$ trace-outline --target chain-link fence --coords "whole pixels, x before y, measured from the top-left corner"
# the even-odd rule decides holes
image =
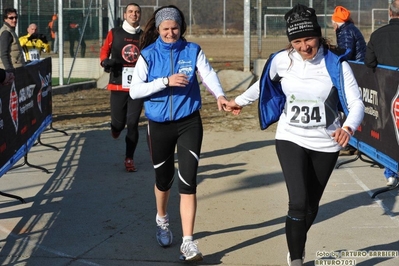
[[[314,8],[319,17],[319,22],[324,30],[324,35],[335,40],[331,26],[331,15],[336,5],[342,5],[349,9],[353,20],[363,33],[367,41],[372,31],[388,22],[388,6],[391,0],[356,0],[352,1],[342,0],[305,0],[301,1],[283,0],[250,0],[251,9],[251,35],[257,35],[260,31],[263,38],[285,37],[285,24],[283,16],[293,4],[300,3]],[[245,0],[134,0],[138,4],[142,6],[142,25],[146,22],[157,7],[172,4],[177,6],[184,12],[188,26],[186,35],[243,35],[244,7]],[[110,25],[120,25],[123,18],[123,9],[131,0],[63,0],[64,25],[72,21],[83,24],[87,16],[87,23],[84,32],[84,39],[89,42],[93,41],[92,47],[89,45],[88,53],[90,57],[90,50],[95,50],[95,56],[98,56],[98,50],[109,29]],[[20,36],[25,35],[27,26],[31,23],[37,23],[40,33],[48,33],[47,26],[53,14],[58,12],[58,6],[59,0],[2,0],[0,6],[2,10],[6,7],[17,7],[19,15],[18,32]],[[258,7],[261,2],[261,21],[259,21]],[[64,34],[64,41],[68,41],[68,35]],[[282,47],[279,45],[276,49]]]

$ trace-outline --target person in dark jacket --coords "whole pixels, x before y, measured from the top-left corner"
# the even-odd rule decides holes
[[[80,46],[80,50],[81,56],[83,59],[85,56],[86,48],[86,44],[83,35],[82,39],[81,39],[81,35],[83,34],[80,24],[76,21],[75,20],[75,16],[71,17],[69,23],[67,23],[66,31],[68,35],[69,41],[70,46],[69,47],[70,56],[73,58],[75,55],[75,43],[76,41],[79,45],[80,38],[81,40]]]
[[[399,67],[399,0],[393,0],[389,7],[389,15],[390,19],[389,24],[382,27],[376,30],[371,34],[370,39],[367,45],[366,53],[364,62],[367,67],[371,68],[375,68],[378,64],[390,66]],[[398,175],[393,171],[385,167],[384,175],[387,180],[387,186],[396,186],[398,179]]]
[[[350,52],[347,57],[348,60],[363,61],[365,56],[366,50],[366,43],[363,35],[359,29],[355,26],[351,18],[351,14],[349,10],[342,6],[337,6],[334,11],[332,18],[332,24],[334,29],[336,33],[337,46],[342,49],[350,49]],[[357,149],[351,146],[352,145],[348,145],[340,151],[340,156],[345,155],[353,155],[357,153]]]
[[[363,61],[365,56],[366,50],[366,43],[363,35],[359,29],[354,25],[353,21],[350,16],[350,11],[342,6],[337,6],[332,16],[332,21],[333,27],[336,33],[337,45],[340,48],[347,49],[351,49],[351,51],[348,55],[347,59],[350,60]]]
[[[399,66],[399,4],[399,0],[395,0],[391,2],[389,9],[389,18],[390,16],[389,24],[379,28],[372,33],[369,41],[367,45],[366,53],[364,62],[367,67],[374,68],[379,64],[391,66]]]

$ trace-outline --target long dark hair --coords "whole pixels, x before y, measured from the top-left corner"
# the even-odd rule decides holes
[[[143,33],[140,38],[140,50],[143,49],[156,41],[159,35],[159,33],[158,29],[155,25],[155,19],[157,12],[165,8],[174,8],[179,12],[181,19],[180,31],[181,35],[181,39],[185,40],[186,39],[182,36],[185,34],[187,26],[183,12],[180,9],[173,5],[167,5],[169,6],[164,6],[156,10],[151,17],[145,26],[144,29]]]

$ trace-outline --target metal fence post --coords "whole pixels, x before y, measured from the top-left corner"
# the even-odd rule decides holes
[[[250,70],[250,35],[251,37],[250,28],[250,1],[248,0],[244,0],[244,66],[243,71],[245,72],[249,72]]]

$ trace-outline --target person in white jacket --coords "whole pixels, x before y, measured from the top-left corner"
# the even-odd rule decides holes
[[[267,62],[268,72],[264,72],[261,81],[257,81],[246,91],[227,104],[225,108],[238,115],[241,111],[242,107],[255,101],[259,98],[261,121],[273,122],[268,120],[268,110],[276,110],[278,123],[276,134],[276,150],[285,180],[289,197],[288,212],[285,225],[288,248],[287,263],[292,266],[303,265],[305,245],[307,237],[307,233],[315,219],[317,214],[321,197],[336,163],[340,149],[346,146],[363,119],[364,107],[356,80],[348,63],[340,60],[343,56],[336,55],[337,51],[322,37],[321,32],[314,9],[298,4],[285,15],[287,30],[287,34],[290,44],[289,48],[276,54]],[[340,123],[339,106],[341,103],[348,112],[342,126]],[[343,93],[346,101],[340,102],[339,92]],[[272,102],[282,105],[267,106]],[[334,85],[334,80],[344,81]],[[273,95],[268,98],[262,95]],[[332,59],[337,65],[331,64]]]

